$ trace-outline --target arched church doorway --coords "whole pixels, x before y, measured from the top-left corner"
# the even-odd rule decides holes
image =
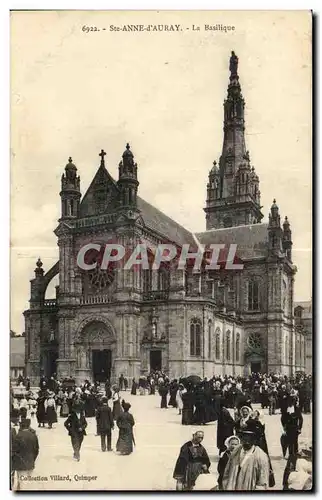
[[[76,376],[78,381],[90,380],[93,382],[104,382],[114,376],[113,366],[115,357],[115,337],[111,327],[106,322],[94,320],[87,323],[82,329],[75,345],[76,357]]]
[[[104,382],[108,379],[109,381],[111,377],[112,359],[112,351],[109,349],[92,349],[92,374],[94,382]]]

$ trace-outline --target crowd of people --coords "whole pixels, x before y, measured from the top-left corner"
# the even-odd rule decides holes
[[[12,471],[17,473],[19,490],[19,473],[33,470],[39,448],[36,432],[30,427],[32,418],[36,416],[38,427],[53,428],[59,417],[65,418],[64,424],[70,438],[73,451],[73,459],[79,461],[82,444],[86,434],[87,418],[96,417],[96,433],[100,438],[102,452],[111,451],[112,431],[116,427],[120,430],[115,450],[124,456],[132,453],[135,442],[133,428],[135,424],[133,416],[129,411],[132,406],[120,397],[120,391],[130,390],[132,395],[161,395],[160,408],[165,409],[170,406],[178,409],[182,425],[205,425],[209,422],[217,421],[217,446],[219,454],[217,489],[224,490],[242,489],[247,490],[273,487],[275,483],[274,473],[269,455],[262,412],[253,408],[260,403],[262,409],[268,408],[270,416],[280,412],[283,431],[281,438],[282,456],[288,455],[283,482],[283,489],[296,489],[300,482],[294,478],[300,466],[305,469],[301,477],[306,479],[302,485],[305,490],[311,483],[307,475],[310,468],[305,465],[299,451],[298,439],[303,425],[302,413],[311,413],[312,383],[311,377],[301,373],[291,378],[276,374],[267,375],[253,374],[248,377],[216,376],[209,380],[194,376],[170,380],[164,372],[154,372],[130,381],[121,374],[118,379],[118,384],[111,385],[108,379],[103,385],[86,381],[78,387],[73,379],[58,380],[54,375],[48,380],[42,376],[37,394],[31,391],[28,378],[18,383],[26,389],[19,396],[11,390],[12,456]],[[202,431],[198,431],[181,450],[173,475],[177,482],[177,489],[190,490],[194,488],[197,478],[209,470],[208,456],[201,444],[203,437]],[[235,464],[241,473],[234,479]],[[244,469],[244,459],[247,454],[248,459]]]
[[[34,468],[39,451],[39,444],[36,432],[31,426],[32,417],[36,417],[39,428],[48,425],[48,429],[53,429],[53,424],[57,422],[59,416],[66,419],[64,425],[70,437],[74,461],[80,461],[80,453],[83,441],[86,434],[87,418],[96,417],[96,435],[100,436],[101,452],[112,451],[112,432],[116,425],[119,431],[116,450],[120,455],[128,455],[133,452],[133,445],[135,444],[133,428],[135,424],[134,418],[130,411],[131,405],[120,397],[120,389],[115,385],[111,386],[107,380],[103,390],[99,384],[92,384],[86,380],[79,388],[71,378],[59,381],[53,376],[49,381],[44,378],[40,380],[39,389],[36,395],[31,391],[27,380],[24,386],[26,390],[21,393],[21,397],[17,397],[11,389],[11,483],[14,490],[19,491],[22,477],[28,477]],[[112,403],[112,410],[109,404],[110,399]],[[24,384],[20,380],[19,384]]]
[[[217,446],[219,453],[217,490],[257,490],[275,487],[275,479],[267,444],[263,412],[253,408],[255,404],[260,404],[262,409],[268,408],[270,416],[280,411],[283,432],[280,438],[283,458],[288,451],[288,457],[283,479],[283,490],[295,489],[308,490],[312,489],[312,448],[300,450],[298,442],[303,424],[303,413],[311,413],[311,378],[301,374],[292,379],[278,375],[262,375],[254,374],[248,378],[214,377],[210,380],[202,380],[195,376],[169,382],[165,380],[160,386],[161,408],[166,408],[168,404],[179,408],[183,425],[203,425],[212,421],[217,421]],[[190,442],[186,443],[181,450],[174,472],[178,490],[192,490],[198,476],[208,471],[207,456],[201,444],[204,432],[198,431]],[[196,449],[200,445],[199,456]],[[169,402],[167,403],[167,394],[169,394]]]

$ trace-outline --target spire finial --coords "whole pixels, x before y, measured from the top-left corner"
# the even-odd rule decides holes
[[[71,163],[72,163],[72,159],[71,155],[68,159],[68,162]]]
[[[102,149],[100,153],[99,154],[100,158],[101,156],[101,166],[104,166],[105,165],[105,161],[104,158],[106,154],[106,152]]]
[[[34,272],[35,272],[36,279],[37,278],[39,278],[43,276],[44,274],[44,269],[42,268],[43,264],[40,258],[41,257],[39,257],[36,263],[36,267],[37,266]]]
[[[129,150],[130,149],[130,145],[128,142],[126,145],[126,149]]]

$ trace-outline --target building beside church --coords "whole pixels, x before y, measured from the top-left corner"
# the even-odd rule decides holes
[[[25,340],[24,336],[20,335],[15,335],[10,338],[10,377],[11,381],[16,381],[20,376],[25,377]]]
[[[70,157],[61,179],[61,215],[56,232],[60,260],[46,273],[39,258],[31,282],[30,308],[24,312],[26,337],[26,367],[32,384],[37,383],[41,372],[48,376],[55,372],[61,377],[71,376],[78,381],[115,379],[122,373],[128,377],[136,377],[161,368],[172,377],[196,374],[209,377],[216,373],[242,375],[251,372],[278,372],[289,374],[305,368],[305,354],[297,352],[293,299],[296,268],[292,261],[292,233],[287,216],[282,224],[279,209],[274,199],[267,222],[263,222],[259,181],[245,144],[244,102],[239,81],[237,56],[232,52],[227,96],[224,102],[224,136],[221,157],[212,166],[206,188],[206,230],[193,234],[138,196],[140,167],[136,164],[131,148],[127,145],[120,162],[118,180],[113,179],[106,164],[103,151],[98,169],[86,193],[82,196],[77,168]],[[133,250],[140,241],[151,244],[172,243],[180,248],[184,245],[237,244],[237,256],[244,265],[244,270],[234,272],[224,269],[194,272],[188,265],[184,271],[168,265],[155,270],[134,269],[127,271],[119,267],[84,271],[77,266],[76,257],[81,247],[93,242],[103,245],[111,240]],[[56,274],[60,277],[55,299],[45,299],[46,287]],[[94,253],[88,255],[89,263],[99,262],[99,255]]]
[[[312,305],[312,300],[309,301],[295,302],[294,312],[295,320],[295,329],[296,343],[297,347],[296,350],[296,354],[298,357],[298,361],[304,355],[305,363],[305,369],[306,373],[312,374]]]

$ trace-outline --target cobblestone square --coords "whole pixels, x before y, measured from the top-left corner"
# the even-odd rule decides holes
[[[211,460],[211,473],[216,484],[218,454],[216,442],[217,423],[210,423],[204,426],[182,426],[178,412],[175,408],[160,409],[160,396],[133,396],[123,392],[122,397],[132,405],[131,410],[136,422],[134,430],[136,445],[133,453],[128,456],[120,456],[114,452],[119,430],[113,430],[112,441],[113,453],[102,453],[100,449],[100,438],[96,434],[96,418],[87,418],[88,424],[87,433],[82,446],[80,462],[75,462],[72,457],[72,450],[70,439],[64,426],[65,418],[60,418],[52,430],[45,428],[38,429],[36,418],[31,425],[37,432],[39,438],[40,450],[35,469],[32,474],[32,478],[43,477],[49,480],[29,480],[22,483],[22,490],[175,490],[175,482],[172,477],[174,467],[180,448],[184,442],[188,441],[195,430],[202,428],[205,434],[203,443]],[[281,427],[279,411],[275,416],[268,416],[268,410],[264,409],[267,442],[276,480],[275,490],[281,489],[283,473],[286,462],[282,457],[280,443]],[[303,415],[304,421],[299,443],[311,442],[312,424],[311,415]],[[68,480],[55,480],[52,476],[69,476]],[[80,476],[97,477],[91,480],[81,479]],[[259,404],[253,406],[259,409]]]

